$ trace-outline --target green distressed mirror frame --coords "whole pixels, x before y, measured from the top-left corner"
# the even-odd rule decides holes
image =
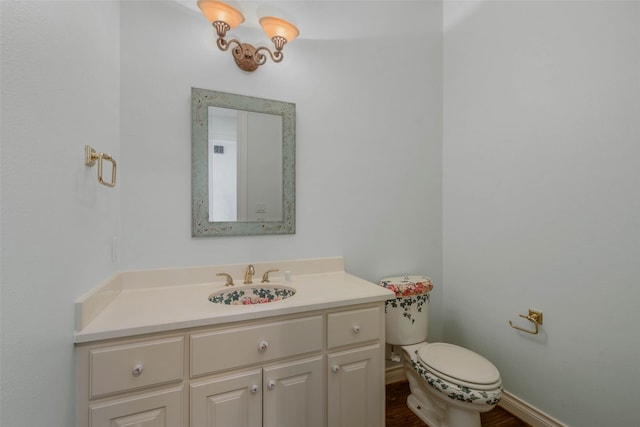
[[[295,141],[296,137],[295,126],[296,119],[295,104],[286,102],[227,93],[197,88],[191,89],[192,137],[192,237],[295,234]],[[208,143],[208,109],[211,106],[282,116],[282,221],[257,221],[209,222]]]

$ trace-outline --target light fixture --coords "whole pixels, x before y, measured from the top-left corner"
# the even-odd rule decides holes
[[[223,2],[214,0],[198,0],[198,6],[207,20],[211,22],[217,33],[217,45],[222,51],[226,51],[230,48],[236,63],[242,70],[250,72],[255,70],[266,62],[266,54],[268,54],[274,62],[281,62],[283,58],[282,50],[285,44],[294,40],[299,34],[299,30],[292,24],[280,18],[268,16],[260,18],[259,22],[265,32],[274,44],[275,48],[273,52],[267,47],[256,47],[247,43],[241,43],[238,39],[225,40],[226,32],[244,22],[244,17],[240,11]]]

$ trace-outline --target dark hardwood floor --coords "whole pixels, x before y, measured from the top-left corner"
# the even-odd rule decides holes
[[[407,381],[402,381],[386,385],[386,427],[424,427],[427,425],[419,419],[406,405],[406,400],[409,393],[409,387]],[[482,427],[530,427],[530,426],[501,408],[497,406],[494,409],[481,415]]]

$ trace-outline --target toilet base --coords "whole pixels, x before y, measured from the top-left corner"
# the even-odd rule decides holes
[[[438,410],[423,403],[419,400],[412,394],[410,394],[407,399],[407,405],[412,412],[424,422],[430,426],[437,426],[444,427],[442,423],[442,418],[443,412]]]
[[[412,366],[412,356],[418,346],[403,346],[403,363],[406,376],[408,380],[411,393],[407,400],[407,406],[423,421],[431,427],[481,427],[480,413],[493,409],[497,401],[486,404],[477,404],[453,400],[445,394],[431,386]]]
[[[411,411],[423,421],[431,427],[481,427],[481,420],[480,413],[476,411],[469,411],[449,406],[446,411],[431,404],[431,401],[421,402],[414,394],[410,394],[407,399],[407,405]]]

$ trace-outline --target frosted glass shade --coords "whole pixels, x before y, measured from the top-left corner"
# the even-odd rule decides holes
[[[299,34],[298,28],[289,22],[279,18],[267,16],[260,18],[259,22],[269,39],[273,39],[273,37],[279,36],[284,38],[289,42],[293,41]]]
[[[241,12],[223,2],[212,0],[198,0],[197,4],[203,14],[209,22],[221,21],[227,23],[232,30],[244,21],[244,17]]]

